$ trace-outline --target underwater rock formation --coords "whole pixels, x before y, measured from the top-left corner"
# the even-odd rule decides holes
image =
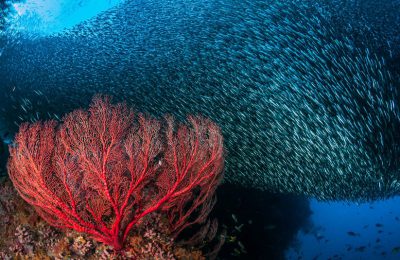
[[[222,128],[227,149],[226,182],[276,192],[303,194],[323,199],[368,200],[391,196],[399,193],[400,185],[398,176],[400,148],[399,85],[398,77],[389,70],[386,61],[366,46],[356,44],[343,28],[334,24],[332,9],[310,1],[228,1],[224,0],[186,1],[128,1],[97,16],[65,32],[32,40],[22,39],[20,44],[8,46],[0,58],[0,84],[2,104],[0,118],[12,127],[13,123],[40,118],[52,118],[89,102],[93,94],[100,92],[113,95],[117,99],[126,100],[138,109],[156,115],[171,113],[183,118],[187,114],[202,114],[217,122]]]

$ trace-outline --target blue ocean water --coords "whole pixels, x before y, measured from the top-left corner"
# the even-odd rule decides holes
[[[205,114],[220,124],[228,146],[226,182],[221,188],[214,214],[220,221],[220,226],[225,232],[225,243],[220,252],[219,259],[400,259],[400,218],[398,172],[400,148],[396,127],[400,125],[399,113],[400,31],[400,0],[375,1],[343,0],[321,1],[203,1],[173,1],[83,0],[77,1],[27,0],[23,1],[6,1],[8,10],[1,13],[5,27],[0,33],[0,97],[0,133],[2,138],[0,175],[6,175],[6,144],[10,144],[21,122],[52,118],[59,119],[70,110],[87,105],[94,91],[111,94],[119,101],[126,101],[137,109],[153,114],[174,113],[179,117],[191,113]],[[324,167],[333,161],[338,171],[334,176],[343,176],[341,170],[349,170],[343,179],[331,177]],[[279,9],[280,4],[305,8],[302,17],[292,17],[297,11]],[[318,202],[310,194],[316,194],[332,202]],[[266,43],[272,29],[277,32],[270,45]],[[365,172],[354,168],[372,161]],[[355,203],[359,196],[377,201]],[[331,100],[345,101],[344,109]],[[330,148],[337,150],[320,160]],[[304,16],[310,9],[316,12],[308,18]],[[306,21],[292,27],[291,23],[297,20]],[[387,87],[390,91],[380,93],[380,87]],[[361,173],[368,175],[368,179],[358,179]],[[328,30],[321,20],[330,22]],[[266,154],[278,154],[266,160]],[[325,176],[323,182],[313,176]],[[232,193],[230,183],[237,185]],[[128,3],[129,9],[118,8]],[[361,73],[348,76],[348,71]],[[308,167],[313,158],[318,162]],[[130,17],[123,22],[118,17]],[[310,58],[304,66],[302,59]],[[272,2],[275,9],[267,9]],[[357,87],[371,87],[368,91]],[[311,41],[311,48],[304,39]]]
[[[13,31],[27,34],[33,37],[42,37],[57,33],[70,28],[84,21],[92,18],[104,11],[119,4],[122,0],[92,1],[88,0],[84,1],[76,1],[36,0],[31,0],[27,1],[8,1],[10,4],[10,12],[7,17],[8,22]]]
[[[398,227],[400,223],[400,199],[398,196],[394,198],[367,203],[324,202],[312,200],[310,206],[312,211],[311,220],[313,224],[313,228],[305,230],[299,232],[296,244],[296,247],[290,249],[287,253],[287,259],[322,259],[399,259],[400,255],[399,241],[400,235]]]

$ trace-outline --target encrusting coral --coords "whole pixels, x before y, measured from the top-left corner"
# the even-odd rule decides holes
[[[0,229],[3,239],[0,240],[0,259],[94,259],[199,259],[209,259],[208,253],[203,247],[202,243],[195,245],[192,244],[188,245],[181,241],[174,239],[168,230],[168,224],[165,217],[158,213],[152,214],[143,220],[128,239],[127,245],[123,251],[115,252],[111,246],[96,241],[84,234],[71,230],[59,230],[49,225],[37,215],[33,208],[20,198],[8,179],[3,179],[0,184]],[[220,246],[218,242],[223,238],[216,236],[217,246]]]

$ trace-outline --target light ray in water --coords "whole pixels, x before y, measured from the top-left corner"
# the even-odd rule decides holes
[[[31,37],[38,36],[45,36],[60,32],[76,25],[95,16],[100,13],[121,3],[124,0],[101,0],[99,1],[93,0],[28,0],[26,2],[20,3],[14,3],[12,6],[12,15],[10,14],[7,22],[9,29],[17,33],[17,32],[22,33]]]

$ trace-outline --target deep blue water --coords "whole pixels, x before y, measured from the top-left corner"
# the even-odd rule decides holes
[[[299,232],[298,237],[299,243],[287,253],[288,259],[296,259],[301,255],[305,259],[330,259],[398,259],[400,256],[398,251],[400,234],[398,227],[400,223],[400,198],[396,197],[391,199],[369,203],[359,203],[329,202],[324,203],[312,200],[310,206],[313,213],[311,218],[314,225],[314,229]],[[353,232],[357,235],[349,235],[348,232]],[[337,258],[333,257],[337,254]]]

